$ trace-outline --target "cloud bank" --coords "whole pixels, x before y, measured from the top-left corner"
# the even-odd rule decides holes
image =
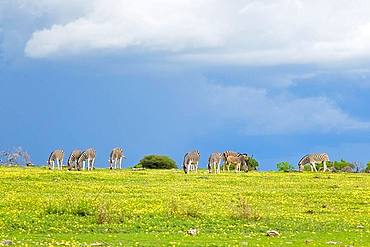
[[[273,134],[296,133],[306,133],[310,132],[321,133],[336,132],[352,130],[366,130],[370,129],[370,122],[354,119],[337,106],[335,103],[324,97],[313,97],[299,98],[292,95],[284,94],[270,95],[267,90],[240,86],[231,86],[209,85],[207,91],[209,96],[208,101],[209,109],[213,109],[215,115],[222,119],[223,122],[228,122],[232,123],[239,122],[241,126],[241,131],[247,134]],[[212,97],[216,95],[220,95],[223,97]]]
[[[176,1],[166,0],[147,1],[143,0],[130,1],[126,0],[89,0],[88,8],[80,2],[75,6],[74,13],[77,17],[69,21],[60,21],[48,27],[34,32],[25,47],[25,54],[30,57],[37,58],[111,50],[123,51],[132,49],[147,52],[163,52],[177,59],[215,63],[268,64],[299,63],[316,63],[344,61],[350,59],[367,59],[370,54],[370,2],[358,0],[351,1],[337,0],[320,1],[316,0],[233,1],[221,0],[180,0]],[[48,9],[49,3],[41,1],[35,8]],[[60,10],[71,9],[64,3]],[[80,7],[80,15],[76,14]]]

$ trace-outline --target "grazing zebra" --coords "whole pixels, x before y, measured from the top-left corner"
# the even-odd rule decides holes
[[[243,168],[245,171],[249,171],[248,170],[247,162],[249,158],[247,154],[236,153],[236,152],[231,151],[227,151],[223,153],[225,163],[223,169],[225,172],[225,167],[227,167],[227,170],[230,171],[229,166],[230,168],[230,164],[234,164],[235,166],[235,171],[238,172],[241,170],[241,166],[243,166]]]
[[[82,163],[83,171],[85,168],[85,162],[87,162],[87,169],[89,170],[93,170],[94,166],[95,159],[96,157],[96,153],[95,149],[91,148],[90,148],[82,152],[82,153],[77,162],[78,170],[80,170]]]
[[[183,163],[183,167],[184,171],[186,174],[190,172],[191,170],[195,170],[196,173],[198,169],[198,166],[200,158],[200,152],[196,150],[193,151],[189,152],[185,154]]]
[[[327,167],[326,162],[330,161],[329,158],[328,154],[324,153],[315,153],[311,154],[308,154],[301,158],[301,159],[298,164],[300,172],[304,170],[304,165],[309,164],[310,164],[311,168],[311,171],[313,171],[317,172],[316,164],[319,163],[323,163],[323,169],[324,173],[327,169],[328,171]]]
[[[227,161],[228,157],[232,157],[233,156],[237,157],[238,155],[238,153],[234,151],[225,151],[223,154],[224,161],[225,161],[223,166],[223,170],[225,173],[225,167],[227,167],[228,172],[229,170],[229,163]]]
[[[49,169],[50,169],[54,170],[55,162],[57,163],[58,169],[58,170],[62,170],[64,155],[64,151],[62,150],[54,150],[49,156],[49,158],[47,162],[48,164]]]
[[[68,170],[72,170],[73,168],[76,169],[80,170],[77,164],[78,164],[78,160],[81,155],[81,150],[77,149],[76,149],[72,151],[69,157],[67,162],[68,168]]]
[[[127,157],[124,156],[123,149],[121,148],[113,148],[110,154],[109,162],[110,166],[110,169],[113,169],[113,165],[114,165],[114,169],[117,169],[117,165],[119,162],[119,169],[123,168],[122,167],[122,159]]]
[[[223,159],[223,154],[219,152],[215,152],[211,154],[208,160],[208,167],[209,173],[212,173],[212,169],[215,173],[220,173],[220,165]]]

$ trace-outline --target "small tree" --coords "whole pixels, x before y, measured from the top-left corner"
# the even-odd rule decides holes
[[[365,168],[365,172],[369,173],[370,171],[370,161],[369,161],[366,166]]]
[[[257,169],[259,166],[259,164],[257,160],[252,157],[249,157],[247,161],[248,170],[250,171],[257,170]]]
[[[290,162],[280,162],[276,164],[277,169],[278,171],[282,171],[287,172],[292,171],[296,168],[292,165],[288,163]]]
[[[156,169],[170,169],[177,168],[176,163],[176,162],[169,157],[168,156],[154,155],[147,155],[149,156],[145,156],[135,167],[136,168]]]
[[[334,170],[339,171],[346,170],[349,166],[352,170],[353,169],[355,168],[355,164],[349,162],[342,159],[340,161],[328,162],[328,167],[332,167]]]

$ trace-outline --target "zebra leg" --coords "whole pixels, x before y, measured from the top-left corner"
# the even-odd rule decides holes
[[[93,170],[95,161],[95,158],[92,159],[91,169]]]
[[[312,163],[314,171],[317,172],[316,164],[314,163]]]
[[[323,167],[324,170],[322,171],[326,172],[327,168],[326,161],[323,162],[323,166],[324,168]]]
[[[83,170],[85,170],[85,163],[86,161],[84,159],[83,164]]]
[[[119,168],[122,169],[122,158],[123,160],[122,156],[119,160]]]
[[[54,170],[55,166],[55,161],[53,159],[52,164],[52,170]]]
[[[222,162],[218,162],[216,168],[216,174],[220,173],[220,163]]]
[[[63,170],[63,159],[61,159],[60,169]]]
[[[195,168],[196,174],[198,170],[198,163],[200,162],[196,162]]]

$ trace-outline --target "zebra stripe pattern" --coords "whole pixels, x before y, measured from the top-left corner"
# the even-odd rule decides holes
[[[78,164],[78,160],[81,155],[82,151],[78,149],[76,149],[72,151],[69,157],[67,163],[68,167],[68,171],[69,170],[75,169],[80,170],[78,167],[77,162]]]
[[[220,165],[223,159],[223,154],[219,152],[215,152],[211,154],[208,160],[208,167],[209,173],[212,173],[212,171],[217,174],[220,173]]]
[[[91,148],[85,150],[81,155],[78,160],[77,164],[79,170],[81,167],[81,163],[84,171],[85,169],[85,162],[87,162],[87,169],[89,170],[93,170],[94,166],[95,159],[96,157],[96,153],[95,149]]]
[[[191,171],[195,171],[196,173],[198,169],[198,165],[200,160],[200,153],[198,150],[194,150],[194,151],[189,152],[185,154],[183,163],[183,167],[184,171],[186,174],[190,172]]]
[[[326,163],[326,162],[330,161],[327,153],[314,153],[312,154],[308,154],[301,158],[301,159],[298,164],[300,172],[301,171],[303,171],[306,164],[310,164],[311,168],[311,171],[313,171],[317,172],[316,164],[321,163],[323,163],[323,169],[324,173],[327,169],[328,170]]]
[[[110,154],[109,163],[110,170],[111,169],[113,169],[113,165],[114,165],[114,169],[117,169],[117,165],[119,164],[119,169],[122,169],[122,159],[125,158],[124,153],[122,148],[113,148]]]
[[[62,170],[64,155],[64,151],[62,150],[54,150],[49,156],[48,161],[47,161],[49,169],[50,169],[54,170],[55,164],[57,162],[58,170]]]

